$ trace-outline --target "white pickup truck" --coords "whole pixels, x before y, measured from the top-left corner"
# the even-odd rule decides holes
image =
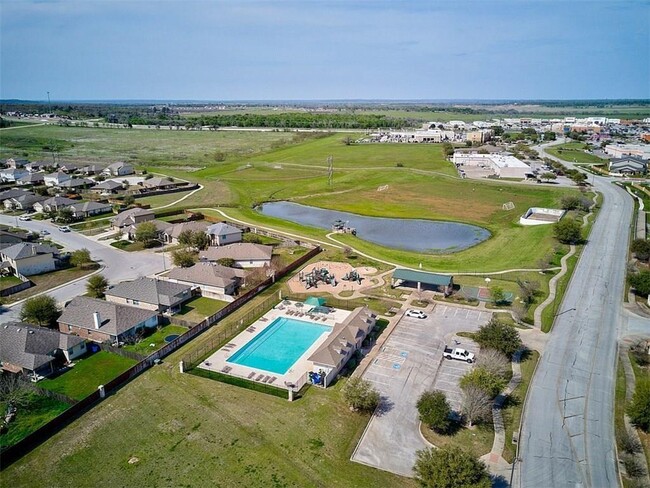
[[[475,354],[461,348],[456,348],[452,349],[445,345],[443,356],[444,358],[449,360],[454,359],[464,361],[468,363],[473,363],[475,359]]]

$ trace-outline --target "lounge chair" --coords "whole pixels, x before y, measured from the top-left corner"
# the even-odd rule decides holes
[[[252,379],[255,376],[256,372],[252,372],[248,375],[248,379]]]
[[[263,380],[264,383],[267,383],[269,381],[270,377],[270,376],[267,375]]]
[[[277,378],[278,377],[273,376],[269,379],[268,383],[270,384],[274,382]]]
[[[224,366],[221,371],[224,373],[226,373],[230,372],[232,368],[229,366]]]
[[[255,381],[260,381],[264,376],[263,374],[259,374],[256,378]]]

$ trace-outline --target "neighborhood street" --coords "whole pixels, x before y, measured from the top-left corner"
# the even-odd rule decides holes
[[[623,300],[628,241],[633,208],[632,200],[626,192],[613,184],[611,179],[594,177],[594,188],[605,196],[601,210],[559,310],[551,336],[534,376],[527,399],[520,441],[519,459],[515,466],[514,485],[524,487],[605,487],[618,486],[614,432],[614,389],[618,330],[650,331],[650,322],[624,311]],[[540,147],[536,147],[542,157],[551,157]]]
[[[49,238],[59,244],[69,251],[85,248],[89,250],[92,258],[104,268],[101,272],[111,284],[157,273],[164,270],[164,257],[162,253],[144,252],[126,252],[96,241],[76,232],[61,232],[56,225],[46,221],[33,221],[17,221],[20,227],[29,230],[39,232],[44,229],[50,232]],[[48,294],[52,295],[61,305],[76,296],[83,295],[85,291],[86,278],[58,288]],[[0,323],[4,323],[18,319],[22,305],[19,301],[15,306],[7,305],[0,314]],[[17,224],[15,217],[0,214],[0,224],[13,226]]]

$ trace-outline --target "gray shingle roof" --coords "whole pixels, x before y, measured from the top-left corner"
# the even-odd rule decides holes
[[[2,254],[8,258],[14,260],[18,260],[27,258],[41,254],[58,254],[58,249],[52,246],[21,242],[8,247],[2,250]]]
[[[53,354],[57,349],[66,350],[84,342],[82,338],[72,335],[63,334],[57,331],[18,322],[11,322],[0,326],[0,360],[30,370],[34,370],[54,359]]]
[[[69,206],[75,212],[84,212],[100,210],[108,212],[113,208],[109,205],[104,203],[100,203],[91,201],[87,201],[85,202],[79,202]]]
[[[172,306],[191,298],[191,286],[146,277],[142,277],[133,281],[123,282],[107,290],[106,295],[108,297],[112,296],[131,299],[150,304],[168,306]]]
[[[207,229],[207,233],[211,235],[227,235],[236,233],[241,234],[243,231],[231,225],[222,222],[211,225]]]
[[[47,199],[42,202],[42,206],[49,206],[57,208],[59,207],[66,206],[74,204],[78,202],[69,198],[59,196],[55,196]]]
[[[270,260],[272,256],[273,247],[271,246],[250,243],[237,243],[221,246],[212,246],[199,253],[199,258],[211,261],[216,261],[220,259],[227,258],[238,260]]]
[[[85,178],[73,178],[66,181],[61,182],[58,186],[62,188],[72,188],[85,186],[89,186],[95,184],[94,180],[89,179]]]
[[[3,201],[8,199],[13,198],[19,197],[26,194],[34,195],[33,193],[27,190],[19,189],[10,189],[0,193],[0,201]]]
[[[171,225],[165,230],[166,234],[174,238],[178,238],[180,234],[184,231],[188,231],[196,232],[198,231],[205,232],[208,226],[203,222],[194,221],[192,222],[183,222]]]
[[[152,210],[145,209],[138,207],[120,212],[113,220],[113,225],[119,227],[130,224],[129,219],[134,216],[145,216],[143,215],[154,217],[155,215]]]
[[[176,268],[171,270],[168,275],[169,278],[189,283],[200,285],[214,286],[222,288],[226,288],[236,282],[239,277],[243,276],[242,271],[210,263],[200,262],[188,268]]]
[[[107,180],[105,181],[92,187],[92,189],[107,190],[112,190],[121,189],[122,187],[122,183],[114,181],[115,180]]]
[[[146,310],[135,307],[108,302],[103,300],[86,297],[75,297],[65,308],[59,320],[60,324],[70,325],[95,331],[93,313],[96,312],[100,313],[101,323],[99,331],[113,336],[117,336],[129,331],[136,326],[157,315],[155,311]]]
[[[20,182],[29,183],[36,182],[40,182],[44,180],[44,174],[42,173],[31,173],[29,174],[24,176],[20,178],[19,179]]]

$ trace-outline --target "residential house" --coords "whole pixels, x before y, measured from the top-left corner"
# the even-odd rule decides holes
[[[151,191],[158,190],[165,190],[174,188],[178,186],[185,185],[185,182],[176,182],[172,181],[167,177],[155,177],[148,179],[146,179],[140,184],[145,188]]]
[[[0,170],[0,179],[4,182],[8,182],[12,183],[16,182],[21,178],[29,174],[27,170],[23,168],[5,168]]]
[[[195,232],[206,232],[207,226],[205,222],[195,221],[184,222],[166,226],[167,227],[162,234],[162,238],[165,243],[178,244],[178,238],[182,232],[188,231]]]
[[[119,304],[93,298],[80,296],[72,299],[64,309],[62,314],[58,321],[59,331],[66,334],[73,334],[97,342],[122,342],[128,337],[144,332],[146,328],[155,328],[159,321],[157,312],[136,307]]]
[[[5,248],[12,246],[19,243],[23,242],[22,237],[11,232],[0,230],[0,251]]]
[[[192,298],[192,287],[189,285],[160,280],[152,278],[142,277],[133,281],[123,282],[108,289],[105,294],[106,300],[110,302],[135,306],[162,313],[174,313],[179,311],[183,303]]]
[[[212,246],[199,253],[199,260],[204,261],[216,262],[222,259],[230,259],[234,260],[234,267],[247,268],[270,266],[272,257],[273,248],[272,246],[249,243],[235,243],[216,247]]]
[[[99,174],[103,171],[104,167],[95,164],[92,164],[84,166],[79,170],[82,174],[89,175],[94,175]]]
[[[58,167],[59,169],[60,170],[65,172],[71,174],[80,170],[82,167],[81,165],[72,163],[60,163]]]
[[[0,192],[0,202],[3,202],[8,199],[21,196],[27,194],[33,195],[33,192],[25,189],[11,188],[11,189]]]
[[[125,162],[117,162],[111,164],[102,170],[102,174],[110,176],[124,176],[136,173],[135,172],[133,166]]]
[[[29,160],[25,159],[21,159],[9,158],[5,160],[5,163],[8,168],[21,168],[25,167],[25,165],[29,164]]]
[[[151,210],[138,207],[129,209],[119,213],[111,222],[112,229],[123,229],[140,223],[149,221],[154,219],[156,214]]]
[[[36,161],[38,162],[31,162],[25,165],[25,169],[27,169],[30,173],[34,173],[42,171],[51,166],[49,163],[41,161]]]
[[[357,307],[340,323],[336,323],[332,331],[327,338],[308,359],[313,365],[313,372],[319,374],[323,380],[322,387],[330,384],[346,363],[361,346],[365,338],[375,325],[378,316],[366,307]]]
[[[116,194],[124,189],[124,187],[122,183],[112,180],[107,180],[100,183],[90,188],[90,191],[101,194]]]
[[[58,256],[58,249],[51,246],[31,243],[21,242],[0,250],[0,261],[8,263],[15,273],[19,273],[25,276],[30,276],[56,270],[56,261],[55,256]]]
[[[63,334],[57,331],[42,327],[38,327],[19,322],[8,322],[0,327],[0,361],[2,370],[15,373],[24,373],[36,377],[49,375],[59,367],[87,353],[86,342],[83,338],[71,335]]]
[[[145,222],[153,224],[156,229],[157,233],[156,238],[157,239],[164,243],[163,236],[164,231],[169,228],[169,222],[162,221],[157,219],[152,219]],[[137,229],[142,223],[137,223],[139,224],[134,224],[121,228],[127,239],[131,240],[135,240],[135,237]]]
[[[62,183],[71,179],[70,175],[66,173],[61,171],[56,171],[58,172],[44,175],[44,181],[45,185],[49,187],[59,187]]]
[[[623,157],[610,160],[608,166],[609,172],[615,174],[645,174],[647,171],[648,162],[637,156],[623,156]]]
[[[206,231],[210,239],[210,244],[214,246],[222,246],[228,244],[236,243],[242,241],[243,231],[240,229],[224,222],[220,222],[209,226]]]
[[[8,210],[21,210],[28,211],[32,210],[35,205],[37,205],[44,200],[48,198],[43,196],[27,193],[4,201],[4,207]]]
[[[59,188],[67,190],[76,191],[89,188],[94,185],[95,181],[87,178],[72,178],[63,182],[58,185]]]
[[[74,218],[82,219],[91,216],[111,212],[113,208],[108,204],[91,201],[87,201],[85,202],[76,202],[68,207],[72,210]]]
[[[175,268],[170,271],[165,278],[175,283],[180,283],[199,287],[203,296],[217,299],[225,301],[232,301],[235,294],[245,274],[242,270],[240,270],[206,262],[200,262],[188,268]]]
[[[77,200],[73,200],[66,197],[56,196],[54,197],[47,198],[40,202],[34,204],[34,210],[39,213],[46,212],[56,212],[63,208],[79,202]]]
[[[20,186],[24,186],[39,185],[44,183],[44,173],[30,173],[18,179],[17,184]]]

